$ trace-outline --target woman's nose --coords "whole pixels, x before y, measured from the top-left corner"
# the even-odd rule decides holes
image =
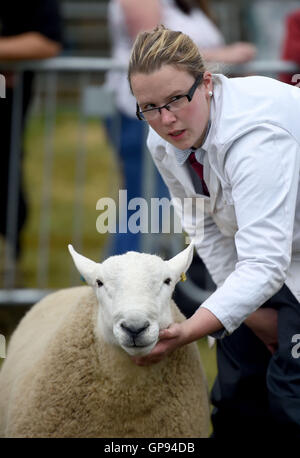
[[[166,108],[165,107],[161,109],[160,114],[161,118],[161,122],[164,124],[169,124],[175,121],[176,121],[176,116],[170,111]]]

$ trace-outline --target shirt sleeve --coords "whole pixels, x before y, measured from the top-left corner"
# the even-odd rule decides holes
[[[225,166],[225,172],[232,188],[232,197],[236,215],[238,227],[234,241],[237,255],[237,259],[234,271],[227,277],[222,286],[215,291],[202,305],[213,313],[222,323],[229,333],[233,332],[247,317],[277,292],[284,283],[291,258],[294,219],[299,177],[300,147],[294,138],[286,131],[276,126],[265,124],[246,134],[234,142],[227,154]]]

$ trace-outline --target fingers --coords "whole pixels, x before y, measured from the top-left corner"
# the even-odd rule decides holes
[[[139,358],[132,358],[135,364],[139,366],[149,366],[157,363],[161,361],[162,358],[146,357],[141,357]]]
[[[170,338],[171,333],[170,332],[168,329],[163,329],[165,330],[161,330],[159,333],[159,339],[166,339]]]
[[[147,363],[144,359],[144,358],[133,357],[131,358],[134,363],[139,366],[143,366],[147,365]]]
[[[164,354],[163,353],[155,354],[150,353],[149,355],[142,357],[132,357],[133,362],[139,366],[146,366],[158,363],[159,362],[164,358]]]
[[[132,359],[136,364],[140,366],[144,366],[157,363],[161,361],[166,355],[167,357],[167,351],[169,346],[167,342],[168,341],[159,341],[154,348],[148,355],[140,357],[132,357]]]
[[[176,337],[179,335],[180,329],[178,324],[172,324],[169,328],[161,330],[159,333],[159,337],[161,340],[166,339],[171,339]]]
[[[145,366],[157,363],[161,361],[164,358],[178,346],[178,340],[177,338],[180,334],[180,325],[175,323],[170,326],[169,328],[161,330],[159,333],[159,340],[156,345],[153,349],[148,355],[141,357],[132,357],[132,359],[137,365],[141,366]]]

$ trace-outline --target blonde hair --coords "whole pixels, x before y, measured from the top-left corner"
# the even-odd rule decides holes
[[[189,36],[179,31],[175,31],[168,29],[164,26],[160,25],[153,30],[148,32],[141,32],[137,37],[134,43],[129,61],[128,76],[129,83],[131,88],[130,80],[132,75],[136,73],[144,73],[148,74],[160,69],[164,65],[172,65],[185,70],[197,79],[199,74],[206,71],[205,64],[203,59],[196,45]]]

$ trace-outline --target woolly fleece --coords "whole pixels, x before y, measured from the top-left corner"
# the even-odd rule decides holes
[[[44,298],[29,311],[18,326],[11,339],[7,356],[0,373],[0,435],[6,437],[145,437],[208,437],[209,410],[207,388],[196,343],[182,347],[160,363],[145,367],[135,365],[126,352],[119,347],[107,345],[95,331],[98,303],[91,287],[84,286],[57,291]],[[184,318],[173,302],[172,309],[174,321],[181,322]]]

